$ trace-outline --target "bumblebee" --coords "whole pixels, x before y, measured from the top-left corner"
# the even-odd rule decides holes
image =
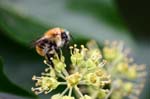
[[[39,39],[35,42],[35,44],[36,52],[40,55],[45,57],[50,61],[51,61],[50,58],[53,57],[55,52],[59,54],[58,55],[60,54],[60,48],[61,48],[66,45],[68,45],[68,44],[70,40],[70,35],[68,31],[64,29],[60,28],[55,28],[51,29],[44,33],[44,35]]]

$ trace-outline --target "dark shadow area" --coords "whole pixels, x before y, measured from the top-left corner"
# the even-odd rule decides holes
[[[137,42],[142,41],[149,43],[150,41],[150,13],[149,9],[150,11],[150,5],[149,7],[150,2],[147,0],[140,1],[136,0],[127,0],[123,1],[121,0],[117,0],[117,2],[118,8],[127,25],[133,36],[137,41]]]

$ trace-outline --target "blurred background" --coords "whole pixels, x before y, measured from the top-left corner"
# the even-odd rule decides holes
[[[31,87],[34,86],[34,82],[31,79],[33,75],[39,75],[44,70],[45,66],[43,63],[43,58],[36,54],[35,50],[32,46],[32,43],[44,33],[47,29],[55,27],[61,27],[66,29],[70,31],[74,38],[76,43],[80,43],[91,39],[95,39],[100,45],[106,40],[119,40],[123,41],[128,48],[131,48],[131,52],[137,64],[147,64],[147,73],[150,69],[150,44],[150,14],[149,10],[150,8],[149,3],[144,1],[128,0],[123,1],[121,0],[0,0],[0,55],[3,61],[3,68],[0,67],[0,93],[0,99],[36,99],[31,92]],[[140,99],[150,99],[149,73],[147,77],[147,82],[143,91],[141,94]],[[49,95],[39,95],[43,99],[48,99]],[[27,96],[31,96],[31,98],[27,98]]]

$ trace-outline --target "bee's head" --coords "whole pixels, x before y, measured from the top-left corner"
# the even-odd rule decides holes
[[[61,32],[61,38],[63,45],[67,45],[69,43],[70,39],[70,33],[68,31],[64,30],[65,31]]]

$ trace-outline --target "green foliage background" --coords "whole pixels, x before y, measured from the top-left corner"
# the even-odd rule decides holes
[[[0,62],[0,98],[3,97],[10,99],[27,99],[31,98],[33,99],[37,98],[30,90],[30,88],[35,85],[31,79],[34,74],[38,75],[43,71],[45,67],[43,63],[43,58],[37,55],[32,47],[32,43],[46,31],[47,29],[55,27],[62,27],[68,29],[71,33],[75,39],[73,43],[80,43],[90,39],[95,39],[100,45],[105,40],[120,40],[124,41],[126,45],[132,49],[133,56],[138,64],[144,63],[147,64],[147,70],[149,70],[150,61],[149,60],[150,56],[149,52],[150,48],[149,44],[150,40],[149,34],[150,30],[147,28],[150,26],[148,18],[149,13],[146,12],[147,8],[138,8],[138,5],[141,5],[141,3],[128,1],[100,0],[1,0],[0,3],[0,55],[4,61],[4,63]],[[150,90],[149,81],[147,81],[146,87],[141,95],[141,99],[149,99],[149,94]],[[48,99],[49,95],[40,95],[40,99]]]

